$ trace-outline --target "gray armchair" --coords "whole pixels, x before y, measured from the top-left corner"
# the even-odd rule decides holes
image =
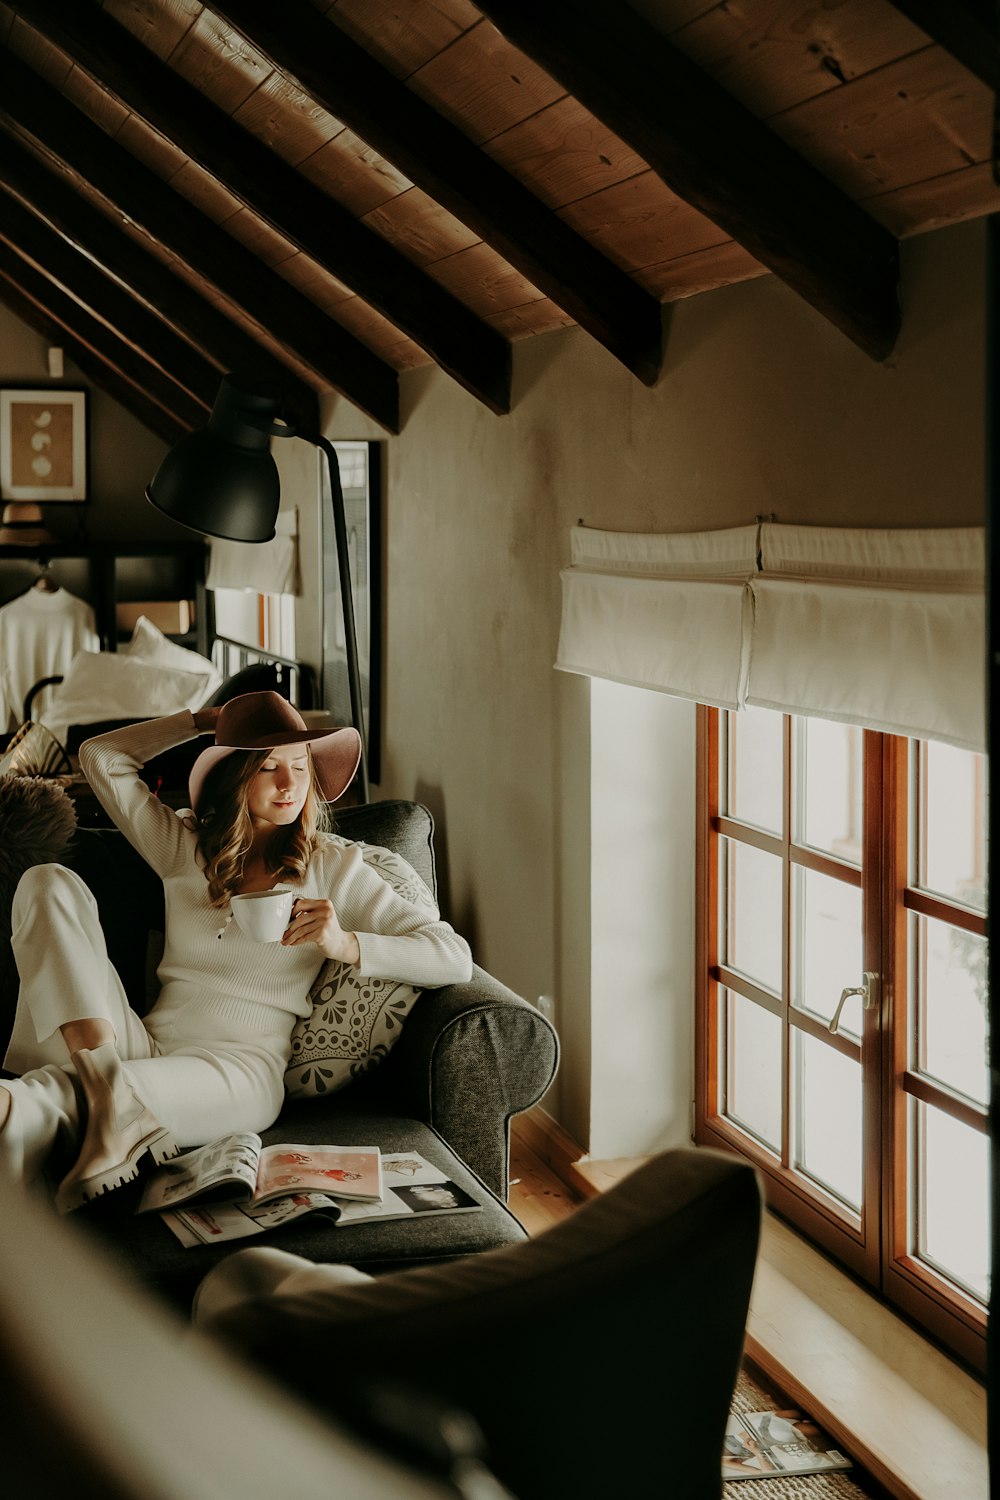
[[[558,1063],[558,1040],[550,1023],[532,1006],[480,968],[470,982],[422,992],[402,1026],[400,1036],[381,1063],[337,1091],[317,1098],[287,1098],[278,1120],[262,1134],[265,1142],[378,1144],[383,1151],[415,1150],[442,1165],[460,1186],[483,1202],[483,1212],[396,1223],[321,1228],[312,1214],[270,1233],[269,1242],[317,1260],[347,1259],[376,1273],[463,1256],[526,1237],[507,1206],[510,1117],[532,1107],[550,1086]],[[163,884],[116,829],[80,828],[65,860],[85,879],[96,897],[109,952],[135,1009],[146,1008],[151,946],[163,927]],[[134,1184],[87,1205],[76,1216],[113,1245],[119,1263],[178,1305],[188,1306],[198,1280],[228,1246],[181,1248],[154,1215],[135,1216]],[[336,830],[352,840],[394,850],[412,865],[436,894],[432,817],[426,808],[413,802],[387,801],[344,810],[337,818]]]
[[[311,1138],[288,1134],[301,1124],[332,1121],[339,1117],[378,1114],[416,1119],[434,1128],[502,1201],[508,1196],[509,1119],[539,1102],[554,1078],[558,1061],[558,1041],[552,1025],[533,1006],[478,967],[470,982],[422,992],[401,1030],[400,1038],[381,1065],[325,1099],[289,1100],[271,1133],[276,1139]],[[109,952],[134,1007],[141,1013],[146,1009],[150,943],[163,928],[163,885],[120,832],[112,828],[79,829],[66,861],[85,879],[96,897]],[[395,800],[348,808],[336,817],[336,831],[351,840],[392,849],[413,865],[437,898],[433,818],[420,803]]]

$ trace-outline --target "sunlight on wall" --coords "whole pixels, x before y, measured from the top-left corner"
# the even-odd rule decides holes
[[[593,1029],[590,1152],[596,1158],[638,1155],[690,1142],[692,1125],[694,1005],[695,705],[654,692],[595,679],[591,684],[591,992]]]

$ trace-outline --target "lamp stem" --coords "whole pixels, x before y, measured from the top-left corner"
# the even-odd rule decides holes
[[[358,776],[362,799],[366,804],[369,800],[368,761],[366,730],[363,709],[350,569],[350,562],[344,502],[338,459],[333,445],[322,435],[300,431],[296,434],[319,447],[325,454],[329,471],[347,658],[348,679],[353,723],[361,737],[362,748]]]

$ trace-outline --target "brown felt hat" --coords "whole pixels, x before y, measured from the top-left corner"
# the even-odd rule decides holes
[[[196,809],[206,778],[215,765],[236,751],[265,750],[298,743],[308,743],[321,793],[327,802],[335,802],[350,785],[361,758],[361,739],[356,729],[350,726],[333,730],[310,730],[294,706],[279,694],[271,690],[238,695],[221,707],[215,727],[215,741],[198,756],[189,773],[189,795],[191,807]]]
[[[37,503],[13,502],[4,506],[0,523],[0,545],[40,548],[55,545],[55,539],[45,525],[41,507]]]

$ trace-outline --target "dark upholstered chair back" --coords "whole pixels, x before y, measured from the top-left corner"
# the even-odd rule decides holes
[[[520,1500],[598,1500],[669,1495],[672,1500],[719,1500],[724,1431],[743,1346],[758,1244],[762,1197],[758,1175],[745,1161],[708,1149],[688,1148],[663,1152],[559,1224],[534,1239],[453,1263],[389,1275],[359,1286],[324,1285],[324,1268],[291,1279],[289,1291],[259,1292],[221,1312],[195,1321],[229,1341],[330,1416],[386,1383],[439,1397],[471,1412],[485,1433],[489,1466]]]

